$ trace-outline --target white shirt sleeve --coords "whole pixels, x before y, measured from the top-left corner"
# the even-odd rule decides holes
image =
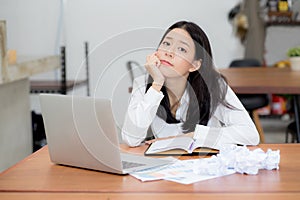
[[[163,138],[173,136],[181,135],[183,134],[182,127],[183,123],[181,122],[179,123],[169,124],[164,120],[157,116],[156,115],[151,126],[153,134],[155,138]]]
[[[257,130],[253,122],[248,113],[243,106],[240,101],[229,86],[228,89],[225,99],[226,98],[227,102],[237,109],[230,109],[225,106],[220,104],[217,108],[213,115],[210,119],[207,126],[200,125],[196,125],[194,133],[194,138],[197,142],[203,146],[213,148],[220,149],[223,145],[228,144],[256,145],[259,143],[259,135]]]
[[[145,94],[146,84],[146,76],[136,78],[133,84],[133,89],[130,102],[128,108],[125,118],[122,130],[122,140],[130,146],[136,146],[140,145],[142,141],[146,138],[147,131],[153,120],[156,115],[157,110],[160,104],[160,103],[164,96],[161,92],[157,92],[151,86]]]

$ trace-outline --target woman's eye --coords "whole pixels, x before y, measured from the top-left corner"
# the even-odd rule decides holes
[[[178,46],[178,50],[181,52],[186,53],[187,51],[185,48],[179,47]]]
[[[166,41],[165,40],[162,44],[165,46],[170,46],[170,43]]]

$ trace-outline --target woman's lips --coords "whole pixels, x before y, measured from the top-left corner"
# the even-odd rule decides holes
[[[171,63],[165,60],[162,60],[160,61],[162,65],[169,66],[173,66]]]

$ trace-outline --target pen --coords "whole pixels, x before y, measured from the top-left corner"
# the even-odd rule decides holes
[[[194,142],[192,142],[189,147],[189,154],[191,152]]]

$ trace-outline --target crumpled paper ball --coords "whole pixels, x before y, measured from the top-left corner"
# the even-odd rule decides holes
[[[233,170],[238,173],[256,175],[259,171],[261,169],[273,170],[274,169],[279,170],[280,154],[280,150],[273,151],[269,148],[266,153],[260,148],[250,151],[246,146],[228,145],[223,148],[219,150],[221,151],[217,155],[209,158],[204,158],[200,159],[195,163],[193,171],[197,174],[204,175],[224,175],[228,173]]]

